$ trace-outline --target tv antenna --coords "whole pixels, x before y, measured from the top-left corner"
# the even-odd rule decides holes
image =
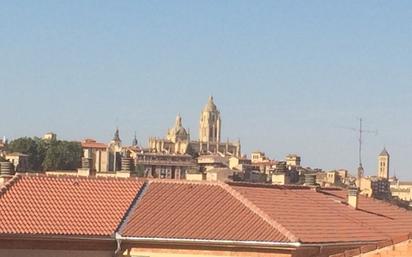
[[[360,180],[362,176],[363,178],[364,172],[364,171],[362,163],[362,152],[363,138],[363,134],[366,133],[378,135],[378,131],[376,130],[369,130],[363,129],[363,119],[361,118],[359,118],[359,128],[345,128],[354,131],[358,133],[358,145],[359,143],[358,150],[358,155],[359,165],[357,175],[358,183],[358,187],[360,187]]]

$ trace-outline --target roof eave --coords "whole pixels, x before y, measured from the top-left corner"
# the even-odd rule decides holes
[[[268,248],[275,249],[273,248],[292,249],[290,250],[297,248],[301,246],[301,242],[282,242],[260,241],[224,240],[197,239],[181,238],[169,238],[147,237],[135,237],[121,236],[120,234],[116,234],[116,239],[125,242],[143,243],[156,244],[175,244],[184,245],[209,246],[232,247],[243,247],[264,248]]]
[[[114,241],[115,239],[113,236],[109,235],[67,235],[45,234],[32,234],[18,233],[20,234],[12,233],[1,233],[0,235],[0,239],[10,239],[31,240],[58,240],[83,241],[87,240],[106,241]]]
[[[375,244],[386,240],[365,240],[363,241],[351,241],[343,242],[345,241],[338,242],[340,241],[334,242],[328,242],[310,243],[301,243],[301,246],[304,247],[319,247],[338,246],[349,246],[360,245]]]

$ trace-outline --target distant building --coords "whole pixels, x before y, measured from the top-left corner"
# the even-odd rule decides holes
[[[404,201],[408,202],[412,204],[412,181],[400,181],[396,179],[391,183],[390,188],[392,196]]]
[[[377,176],[370,176],[366,177],[362,175],[360,179],[361,180],[357,179],[357,184],[360,190],[360,194],[379,199],[391,199],[391,194],[389,178],[389,162],[390,156],[385,148],[378,156],[378,169]]]
[[[121,170],[121,160],[123,148],[122,147],[122,142],[120,138],[119,129],[117,128],[114,134],[113,138],[110,142],[108,146],[108,171],[113,172],[115,172]]]
[[[271,176],[271,180],[272,184],[277,185],[285,185],[290,184],[290,180],[288,174],[285,172],[273,172]]]
[[[107,172],[109,168],[108,165],[108,149],[107,144],[97,142],[96,140],[92,139],[86,139],[81,142],[81,145],[83,149],[83,157],[92,159],[92,165],[91,169],[97,172]]]
[[[370,176],[372,177],[363,177],[361,178],[361,182],[360,193],[363,195],[380,199],[389,199],[391,195],[390,186],[390,184],[388,180],[374,176]]]
[[[165,139],[149,138],[149,149],[154,152],[174,154],[184,154],[188,153],[188,149],[190,142],[190,135],[187,131],[182,125],[182,119],[179,114],[176,118],[175,125],[170,129],[168,131]]]
[[[227,168],[215,168],[208,170],[206,173],[206,180],[209,181],[226,181],[231,180],[235,171],[231,169]]]
[[[29,162],[28,159],[29,155],[21,153],[15,152],[11,153],[6,153],[5,155],[5,159],[13,164],[15,172],[23,172],[28,171],[29,166]]]
[[[208,155],[202,155],[197,158],[197,163],[200,169],[200,171],[205,172],[211,169],[216,168],[228,168],[229,166],[229,159],[224,156],[223,156],[216,154],[210,154]]]
[[[380,178],[389,179],[389,168],[390,156],[386,149],[384,148],[382,152],[380,154],[378,158],[378,177]]]
[[[251,153],[251,163],[253,167],[253,170],[257,170],[264,174],[269,175],[275,170],[277,162],[267,157],[264,152],[258,151],[256,151]]]
[[[301,157],[295,154],[290,154],[286,156],[286,163],[288,167],[300,167],[301,163]]]
[[[149,140],[149,147],[150,151],[180,154],[190,154],[194,156],[214,154],[220,154],[228,156],[234,156],[241,157],[241,145],[239,141],[235,142],[228,142],[230,141],[222,142],[221,139],[221,129],[222,123],[220,113],[215,104],[212,97],[210,97],[206,105],[201,112],[199,126],[199,140],[195,141],[190,139],[190,133],[183,127],[180,115],[177,116],[175,124],[167,133],[166,138],[162,139],[151,137]]]
[[[253,166],[250,159],[249,160],[246,156],[242,157],[239,157],[233,156],[229,158],[229,167],[230,169],[234,169],[240,171],[252,170]]]
[[[112,140],[108,144],[100,143],[93,139],[84,139],[81,143],[83,150],[83,157],[86,158],[91,159],[91,164],[90,170],[99,173],[115,172],[121,170],[121,161],[123,153],[124,148],[122,146],[122,142],[120,138],[119,129],[116,129]]]
[[[266,156],[264,152],[259,151],[255,151],[251,153],[251,162],[254,163],[258,163],[268,161],[269,161],[271,160],[267,157]]]
[[[141,151],[136,153],[136,156],[134,160],[135,170],[136,175],[146,177],[152,178],[171,179],[185,179],[187,171],[196,167],[196,163],[191,155],[185,154],[178,154],[158,153],[154,153]]]
[[[43,140],[47,140],[50,141],[55,140],[57,139],[57,135],[56,134],[52,132],[50,132],[46,133],[43,137]]]
[[[2,138],[4,139],[0,139],[0,155],[1,153],[4,149],[7,143],[7,141],[5,137]]]

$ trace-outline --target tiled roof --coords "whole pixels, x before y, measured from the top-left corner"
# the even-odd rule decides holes
[[[3,186],[0,195],[0,234],[32,234],[55,235],[74,235],[109,236],[114,233],[120,221],[125,214],[143,183],[137,180],[94,178],[84,178],[72,176],[59,177],[39,175],[26,175],[22,176],[15,176],[9,185]]]
[[[190,239],[199,240],[267,242],[288,243],[292,242],[311,243],[324,243],[379,242],[412,232],[412,213],[383,202],[360,196],[358,210],[346,205],[346,191],[338,189],[326,189],[316,190],[312,188],[299,186],[275,186],[234,183],[225,184],[221,183],[159,180],[147,180],[110,178],[86,178],[71,176],[19,175],[0,189],[0,235],[9,234],[92,236],[111,236],[116,232],[126,238]]]
[[[128,237],[170,238],[247,241],[288,242],[288,238],[255,213],[238,199],[231,194],[222,186],[216,183],[160,182],[152,182],[135,209],[121,234]]]
[[[253,187],[241,184],[239,185],[233,184],[232,187],[252,202],[259,208],[290,231],[304,243],[348,242],[352,241],[372,241],[387,240],[392,236],[400,234],[404,234],[412,231],[412,214],[406,211],[385,203],[365,197],[360,196],[359,205],[359,209],[354,209],[346,204],[346,193],[342,190],[338,190],[318,192],[313,189],[302,187],[278,187],[274,186],[264,187]]]
[[[389,203],[363,196],[359,196],[358,210],[351,212],[347,212],[348,216],[353,219],[355,219],[370,227],[382,234],[392,237],[396,237],[402,235],[412,232],[412,212],[398,207]],[[328,194],[339,200],[346,200],[346,192],[343,190],[332,190],[334,191],[323,190],[323,192]]]
[[[104,149],[107,148],[107,145],[103,143],[96,142],[95,140],[91,139],[84,139],[81,143],[82,147],[85,148],[100,148]]]

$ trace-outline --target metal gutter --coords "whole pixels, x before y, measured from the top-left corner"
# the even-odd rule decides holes
[[[122,239],[117,237],[117,235],[121,235],[119,234],[123,232],[125,226],[126,226],[130,219],[130,214],[132,214],[137,207],[138,204],[148,189],[149,185],[150,182],[146,180],[136,195],[122,219],[115,231],[114,240],[115,238],[117,246],[116,248],[113,256],[117,256],[120,254],[121,250]]]
[[[115,238],[124,242],[126,241],[146,243],[162,243],[169,244],[176,243],[180,244],[203,245],[228,246],[239,246],[246,247],[244,246],[255,247],[269,247],[292,248],[296,248],[301,246],[301,242],[282,242],[260,241],[247,241],[225,240],[220,240],[198,239],[174,238],[165,238],[143,237],[124,237],[117,233],[116,232]]]
[[[374,240],[376,241],[363,241],[345,242],[340,242],[322,243],[308,243],[310,244],[305,243],[301,243],[301,247],[320,247],[337,246],[348,246],[359,245],[372,244],[376,244],[380,242],[382,242],[382,240],[377,240],[379,241]]]
[[[68,235],[55,235],[49,234],[51,235],[43,234],[6,234],[2,233],[4,234],[0,234],[0,239],[25,239],[46,240],[68,240],[79,241],[86,240],[107,241],[114,241],[114,238],[109,235],[105,236],[98,236]]]

